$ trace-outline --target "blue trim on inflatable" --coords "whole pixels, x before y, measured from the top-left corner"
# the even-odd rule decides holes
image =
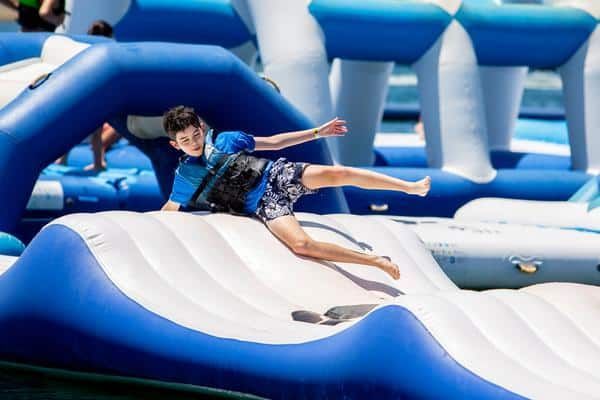
[[[0,210],[0,230],[9,231],[14,228],[27,201],[39,172],[59,156],[65,153],[108,119],[118,131],[136,144],[143,143],[142,151],[151,158],[164,193],[170,190],[174,168],[178,154],[173,151],[166,138],[143,141],[134,137],[118,121],[124,122],[126,115],[162,115],[168,108],[180,104],[192,105],[216,130],[243,130],[254,135],[269,135],[277,132],[306,129],[313,125],[309,120],[231,53],[219,47],[156,43],[121,43],[109,42],[91,46],[57,69],[45,82],[34,89],[28,89],[0,111],[0,191],[4,206]],[[266,155],[270,157],[283,156],[292,160],[331,165],[330,155],[324,141],[314,141],[284,151]],[[324,213],[347,211],[342,191],[327,189],[312,198],[308,196],[299,203],[299,209]],[[48,132],[53,132],[53,141],[45,140]],[[32,112],[42,108],[44,113]],[[116,91],[122,95],[113,96]]]
[[[543,120],[564,120],[565,118],[564,108],[560,106],[546,106],[542,107],[534,106],[522,106],[519,113],[519,118]],[[419,106],[416,104],[408,104],[392,102],[386,104],[383,117],[384,120],[418,120],[421,112]]]
[[[388,306],[375,311],[353,326],[331,337],[300,344],[269,345],[216,337],[183,327],[149,311],[127,297],[109,280],[79,235],[66,227],[53,225],[42,231],[13,266],[0,277],[0,328],[4,332],[0,345],[0,356],[3,360],[78,371],[161,380],[243,392],[273,398],[435,398],[454,399],[475,398],[498,399],[515,398],[519,396],[480,378],[454,361],[412,313],[399,306]]]
[[[565,156],[545,154],[528,153],[496,150],[490,153],[493,167],[499,169],[513,169],[530,170],[535,169],[561,171],[567,171],[571,169],[571,160],[569,156]]]
[[[516,170],[506,169],[497,171],[497,177],[491,182],[484,184],[479,184],[449,173],[435,169],[372,167],[372,170],[408,180],[418,180],[429,174],[433,180],[431,190],[426,197],[413,196],[398,192],[386,191],[367,191],[352,187],[345,187],[344,192],[352,214],[374,214],[370,206],[388,204],[388,210],[382,214],[391,215],[452,217],[458,208],[472,200],[483,197],[498,197],[520,199],[558,201],[565,201],[589,179],[589,175],[582,172],[546,170]]]
[[[24,35],[20,33],[5,33],[0,36],[0,65],[3,65],[29,58],[40,57],[41,52],[44,42],[51,35],[47,33],[39,33]]]
[[[580,9],[537,5],[498,4],[492,1],[464,0],[455,18],[463,25],[471,37],[480,65],[501,66],[514,66],[525,65],[536,68],[553,68],[563,65],[579,48],[596,28],[597,20],[591,15]]]
[[[40,57],[45,41],[54,34],[43,32],[30,33],[24,34],[20,32],[16,33],[4,33],[0,34],[0,66],[29,58],[33,58]],[[77,41],[90,44],[105,42],[111,40],[104,37],[84,35],[73,35],[69,37]]]
[[[517,169],[521,170],[532,169],[554,170],[558,172],[570,170],[571,166],[570,157],[566,156],[493,150],[490,154],[492,166],[497,169]],[[427,168],[428,164],[425,149],[424,147],[379,147],[375,149],[375,159],[374,166],[380,167],[411,168]]]
[[[7,233],[0,232],[0,255],[16,256],[20,256],[25,249],[25,245],[17,238]]]
[[[319,23],[325,34],[328,57],[372,61],[397,61],[405,63],[412,63],[419,59],[431,46],[450,23],[453,18],[441,8],[432,4],[391,0],[313,0],[309,5],[309,10]]]
[[[132,0],[130,7],[125,15],[115,26],[115,36],[120,41],[151,41],[156,40],[183,43],[220,45],[229,48],[238,46],[253,39],[253,37],[229,0],[176,1],[154,0]]]
[[[569,198],[569,202],[583,203],[587,203],[592,201],[597,198],[600,194],[600,177],[596,176],[587,181],[575,194]]]

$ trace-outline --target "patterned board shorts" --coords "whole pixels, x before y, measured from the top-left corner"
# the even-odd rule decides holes
[[[308,188],[302,184],[301,179],[303,172],[309,163],[292,162],[284,158],[280,158],[273,163],[270,170],[265,192],[258,205],[255,215],[265,223],[279,217],[289,215],[293,215],[293,204],[303,195],[316,193],[317,191]]]

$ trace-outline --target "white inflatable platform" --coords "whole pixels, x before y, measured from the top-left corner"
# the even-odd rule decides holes
[[[6,362],[37,365],[64,370],[160,381],[273,398],[502,398],[584,399],[600,398],[600,287],[566,283],[548,283],[517,290],[466,291],[458,289],[442,271],[416,234],[403,224],[386,217],[298,214],[301,224],[315,238],[390,256],[401,267],[402,279],[395,281],[377,269],[352,264],[323,262],[295,256],[256,220],[220,214],[106,212],[94,214],[73,214],[56,220],[40,232],[21,256],[0,275],[0,331],[0,358]]]

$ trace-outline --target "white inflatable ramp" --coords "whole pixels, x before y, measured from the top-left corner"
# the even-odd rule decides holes
[[[563,283],[535,285],[521,290],[463,291],[447,278],[414,232],[404,225],[382,217],[298,214],[299,221],[314,238],[390,256],[401,267],[402,279],[395,281],[377,269],[352,264],[323,262],[296,256],[254,219],[219,214],[105,212],[64,216],[44,228],[16,261],[12,258],[0,278],[0,359],[7,362],[113,377],[151,380],[276,399],[387,399],[410,398],[451,399],[563,398],[600,398],[600,287]]]

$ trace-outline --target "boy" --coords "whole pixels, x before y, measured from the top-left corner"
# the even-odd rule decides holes
[[[399,279],[399,269],[389,258],[351,250],[334,244],[313,240],[302,228],[293,213],[293,205],[301,195],[314,193],[318,188],[351,185],[367,189],[396,190],[425,197],[430,188],[430,177],[425,178],[417,182],[409,182],[366,170],[341,166],[314,165],[291,162],[283,158],[274,161],[250,156],[249,152],[256,150],[277,150],[324,137],[344,135],[347,131],[345,121],[336,118],[316,128],[302,131],[283,133],[267,137],[254,137],[242,132],[222,132],[213,142],[211,130],[207,132],[205,125],[190,107],[178,106],[166,112],[163,118],[163,125],[172,146],[186,154],[177,169],[171,196],[161,209],[165,211],[178,211],[182,205],[245,215],[253,215],[262,220],[269,230],[296,254],[331,261],[355,263],[377,267],[389,274],[393,279]]]

